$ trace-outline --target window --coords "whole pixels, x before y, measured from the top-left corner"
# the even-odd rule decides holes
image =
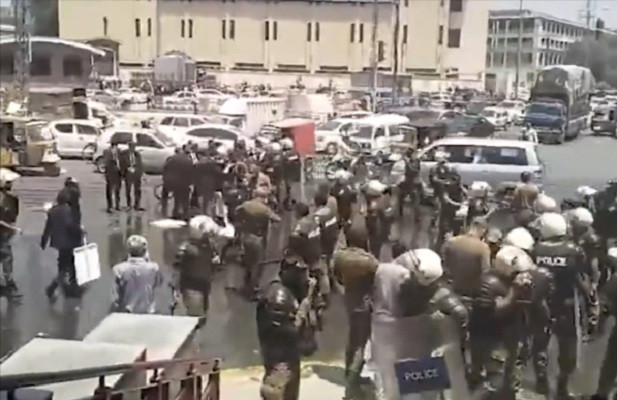
[[[194,20],[190,19],[188,21],[188,37],[191,38],[193,37],[193,21]]]
[[[107,17],[103,17],[102,22],[103,20],[103,36],[107,36],[108,32],[108,21]]]
[[[140,19],[136,18],[135,21],[135,35],[136,37],[140,37],[141,36],[141,32]]]
[[[270,40],[270,23],[269,21],[265,21],[264,26],[265,24],[264,33],[266,42]]]
[[[450,0],[450,12],[462,12],[463,10],[463,0]]]
[[[160,147],[157,141],[156,141],[150,136],[146,134],[144,134],[138,133],[137,136],[136,141],[136,145],[139,147],[145,147],[158,148]]]
[[[315,25],[315,41],[319,42],[320,40],[320,26],[319,22],[316,22]]]
[[[309,43],[312,39],[312,23],[310,22],[308,23],[307,24],[307,40]]]
[[[161,119],[160,125],[172,125],[173,117],[167,117],[162,120]]]
[[[227,31],[226,25],[226,21],[227,20],[223,19],[221,29],[222,39],[226,39]]]
[[[238,135],[231,131],[226,130],[222,129],[211,129],[213,138],[217,139],[234,141],[238,139]]]
[[[152,33],[152,22],[151,18],[148,18],[147,21],[147,36],[150,37],[151,37]]]
[[[443,25],[441,25],[439,26],[438,37],[438,45],[442,45],[443,43],[443,33],[444,29]]]
[[[278,26],[277,21],[273,21],[273,40],[277,40],[278,38]]]
[[[98,132],[96,128],[88,125],[76,125],[78,135],[79,134],[90,135],[94,135],[94,136],[98,135]]]
[[[177,117],[174,121],[174,126],[187,127],[189,126],[189,122],[188,118],[180,117],[182,118]]]
[[[475,157],[478,152],[477,148],[471,146],[461,145],[450,145],[443,148],[443,149],[448,155],[448,161],[454,163],[462,163],[466,164],[473,163]]]
[[[355,41],[355,24],[352,23],[350,26],[350,43],[354,43]]]
[[[83,67],[81,58],[76,56],[65,56],[63,59],[63,73],[65,77],[81,77],[83,74]]]
[[[376,139],[376,138],[380,137],[385,136],[385,129],[382,127],[378,127],[375,132],[374,138]]]
[[[388,128],[390,137],[391,136],[393,136],[401,134],[401,130],[399,125],[390,125]]]
[[[49,56],[34,55],[34,53],[30,65],[30,74],[33,76],[47,76],[51,75],[51,60]]]
[[[365,24],[361,23],[359,25],[359,42],[362,43],[363,43],[364,37],[364,25]]]
[[[448,36],[448,47],[451,48],[460,48],[461,30],[459,29],[449,29]]]
[[[181,20],[181,37],[185,38],[185,21],[183,20]]]
[[[234,38],[235,40],[235,20],[230,20],[229,23],[229,38],[233,40]]]
[[[133,136],[131,132],[117,132],[110,138],[110,143],[123,144],[127,144],[133,141]]]
[[[403,44],[407,44],[408,29],[408,25],[403,25],[403,33],[402,42]]]
[[[479,163],[485,164],[508,165],[513,165],[524,166],[528,165],[526,150],[522,148],[512,147],[484,147],[481,152],[481,156],[479,158]]]
[[[67,124],[61,123],[60,124],[56,124],[54,127],[58,132],[66,134],[70,134],[73,133],[73,127],[71,124]]]
[[[200,125],[206,123],[206,121],[201,119],[196,118],[192,118],[191,120],[190,118],[190,125],[192,126],[196,125]]]

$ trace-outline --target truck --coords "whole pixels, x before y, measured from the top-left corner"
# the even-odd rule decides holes
[[[524,117],[524,124],[533,127],[537,132],[540,141],[551,141],[560,144],[567,139],[576,138],[580,132],[588,127],[591,110],[590,99],[595,87],[595,80],[589,68],[571,65],[554,65],[542,69],[539,73],[530,94],[530,101]]]
[[[251,137],[256,136],[263,126],[282,119],[285,117],[287,99],[280,97],[248,97],[244,98],[231,98],[225,101],[219,109],[218,116],[227,124],[235,126]]]
[[[170,93],[184,88],[193,86],[196,82],[197,76],[196,64],[191,58],[183,54],[171,53],[155,58],[153,64],[153,74],[154,84],[159,92]]]

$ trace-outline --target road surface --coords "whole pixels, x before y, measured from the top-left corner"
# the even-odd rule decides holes
[[[169,268],[175,248],[181,236],[180,232],[164,234],[148,227],[150,221],[159,219],[152,191],[153,185],[160,181],[160,177],[148,176],[143,189],[144,206],[149,211],[138,213],[125,211],[109,216],[105,213],[104,181],[102,176],[94,173],[92,165],[78,160],[63,161],[64,174],[58,178],[36,177],[22,177],[16,186],[22,205],[22,212],[18,222],[24,233],[14,239],[15,278],[24,296],[20,305],[9,305],[3,298],[0,309],[1,327],[0,355],[4,355],[22,345],[39,333],[59,338],[80,339],[108,314],[110,293],[111,266],[125,257],[124,242],[129,235],[135,233],[147,234],[150,240],[152,256],[161,264],[169,277]],[[90,241],[98,243],[102,268],[102,277],[91,285],[80,303],[60,300],[51,307],[43,291],[55,274],[56,254],[52,249],[40,250],[39,242],[45,218],[42,207],[45,202],[53,201],[66,176],[73,176],[80,181],[83,193],[82,208],[84,224]],[[217,275],[212,291],[210,314],[205,328],[201,334],[201,348],[205,354],[224,358],[224,368],[244,368],[260,364],[254,317],[254,305],[225,288],[237,284],[239,273],[231,267]],[[617,152],[617,141],[607,137],[584,136],[563,145],[540,145],[540,156],[547,167],[546,190],[557,198],[572,195],[578,185],[602,186],[607,180],[617,178],[615,159]],[[335,298],[333,305],[326,315],[325,329],[319,336],[320,350],[313,358],[322,362],[341,360],[345,342],[346,321],[339,298]],[[597,380],[593,371],[597,371],[604,352],[603,341],[587,347],[583,361],[585,365],[577,379],[579,391],[589,392]],[[286,217],[273,234],[272,255],[283,245],[288,230],[293,221]],[[169,292],[165,285],[158,295],[160,312],[169,313]],[[409,240],[413,234],[405,227],[402,238]],[[272,267],[264,278],[264,283],[274,272]],[[421,235],[418,239],[421,246],[427,240]]]

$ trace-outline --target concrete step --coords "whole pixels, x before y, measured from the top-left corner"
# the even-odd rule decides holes
[[[123,364],[139,361],[144,361],[146,356],[146,345],[136,345],[101,343],[92,343],[79,341],[43,338],[35,338],[23,346],[2,363],[0,370],[0,376],[15,374],[49,372]],[[53,400],[70,400],[79,399],[91,396],[98,386],[98,378],[93,378],[39,386],[38,389],[47,390],[54,393]],[[146,384],[146,376],[142,373],[107,376],[106,385],[113,388],[137,387]]]

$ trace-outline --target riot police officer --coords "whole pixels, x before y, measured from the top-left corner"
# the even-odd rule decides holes
[[[292,139],[288,138],[283,138],[280,142],[282,147],[283,159],[283,175],[284,195],[283,204],[286,209],[290,209],[291,203],[291,186],[294,181],[299,181],[299,169],[301,166],[298,153],[294,149],[294,144]]]
[[[254,198],[246,201],[238,207],[236,212],[238,229],[244,252],[242,264],[245,269],[245,288],[248,295],[254,298],[257,294],[259,286],[259,281],[261,277],[261,263],[267,247],[267,239],[270,222],[276,222],[280,221],[280,217],[266,204],[267,200],[268,192],[257,188],[254,192]]]
[[[557,337],[559,353],[559,372],[557,382],[557,396],[559,400],[572,398],[568,388],[570,377],[576,368],[578,335],[577,331],[578,299],[579,294],[587,295],[581,281],[581,277],[585,276],[589,271],[584,252],[579,246],[567,238],[568,228],[567,221],[562,215],[555,213],[545,213],[538,218],[538,226],[541,239],[536,245],[534,251],[534,257],[537,265],[550,271],[554,277],[554,290],[549,302],[552,322],[550,329]],[[537,386],[540,392],[548,392],[547,372],[540,367],[537,371]],[[546,334],[540,351],[539,358],[546,359],[546,355],[550,334]]]
[[[469,197],[468,212],[466,218],[466,226],[468,226],[474,218],[487,216],[491,210],[488,202],[489,198],[489,193],[491,189],[490,185],[486,182],[476,181],[478,182],[473,182],[469,190]]]
[[[256,313],[257,329],[263,365],[265,370],[261,390],[262,399],[298,400],[300,385],[300,336],[297,322],[298,302],[290,291],[279,280],[270,283],[258,303]]]
[[[344,227],[349,221],[351,217],[354,205],[357,203],[357,194],[350,184],[351,175],[348,171],[340,170],[335,173],[335,182],[331,189],[330,194],[336,199],[338,212],[339,222]]]
[[[210,208],[214,199],[214,194],[216,190],[217,184],[220,178],[221,172],[220,168],[213,155],[206,154],[198,160],[195,166],[195,174],[196,178],[195,187],[195,191],[202,214],[210,214]]]
[[[336,253],[334,260],[334,270],[335,274],[345,289],[344,300],[349,323],[349,332],[345,355],[345,374],[346,378],[345,397],[353,400],[359,389],[359,383],[360,373],[364,364],[364,350],[371,333],[371,300],[375,273],[379,263],[377,259],[368,252],[368,234],[365,224],[359,219],[354,219],[351,224],[346,234],[348,247]]]
[[[436,203],[436,208],[433,220],[434,224],[440,214],[442,199],[445,188],[449,181],[451,174],[450,168],[447,164],[448,155],[443,151],[436,151],[434,157],[434,158],[437,163],[429,172],[429,182],[433,190]]]
[[[332,258],[338,240],[339,232],[339,228],[337,216],[335,210],[328,206],[328,195],[322,191],[318,191],[314,198],[315,205],[317,208],[315,212],[315,216],[320,229],[321,248],[322,254],[325,259],[325,264],[331,281],[333,277],[332,270]]]
[[[367,208],[366,224],[369,236],[369,245],[371,253],[379,260],[382,245],[387,242],[390,234],[391,224],[394,214],[390,201],[389,190],[387,186],[376,180],[373,180],[368,183],[364,193],[366,198]]]
[[[415,222],[418,222],[420,217],[420,202],[422,190],[422,184],[420,176],[420,160],[416,153],[413,149],[409,149],[404,159],[405,163],[404,180],[399,186],[400,191],[399,204],[399,215],[403,217],[404,200],[409,197],[411,199]]]
[[[174,263],[174,277],[173,281],[174,293],[180,293],[188,315],[202,318],[202,324],[205,323],[209,306],[209,296],[214,270],[213,261],[216,255],[215,247],[212,237],[216,231],[216,224],[209,216],[196,216],[189,221],[189,238],[178,246]]]
[[[435,247],[436,249],[440,249],[447,234],[451,233],[456,234],[460,231],[461,226],[455,226],[454,222],[457,210],[460,208],[465,200],[467,193],[461,182],[461,178],[457,171],[451,170],[449,182],[443,186],[443,192],[441,193],[439,221],[438,226],[438,232]]]
[[[2,169],[0,179],[0,261],[2,265],[3,279],[1,287],[11,297],[19,296],[19,292],[16,284],[13,278],[13,256],[11,240],[16,233],[22,232],[16,225],[17,218],[19,213],[19,199],[11,192],[12,183],[19,175],[8,170]]]
[[[284,172],[285,165],[282,145],[277,142],[273,142],[268,147],[265,155],[263,161],[264,170],[271,180],[274,191],[273,193],[277,206],[281,201],[281,192],[282,188],[281,186],[284,180],[285,170]]]

